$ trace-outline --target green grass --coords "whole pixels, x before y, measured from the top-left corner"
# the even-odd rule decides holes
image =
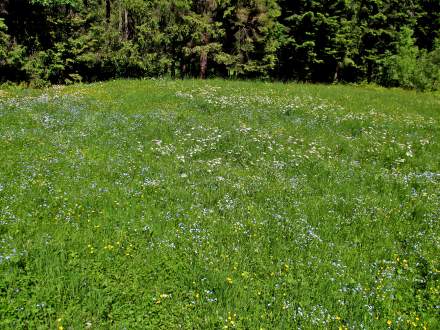
[[[122,81],[54,88],[43,91],[11,89],[0,93],[0,328],[5,329],[222,329],[373,329],[440,328],[440,98],[435,95],[403,91],[343,86],[326,86],[253,82],[152,80],[148,81]]]

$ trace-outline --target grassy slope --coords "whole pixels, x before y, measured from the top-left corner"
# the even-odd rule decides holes
[[[440,327],[437,315],[440,304],[440,240],[438,219],[440,215],[440,97],[394,90],[333,86],[214,81],[155,81],[120,81],[51,89],[45,92],[27,90],[0,94],[0,328],[9,328],[157,328],[293,328],[341,328]]]

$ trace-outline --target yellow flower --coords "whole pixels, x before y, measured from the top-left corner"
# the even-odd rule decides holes
[[[389,328],[392,324],[392,321],[391,320],[387,320],[387,324]]]
[[[226,280],[226,281],[228,284],[232,284],[233,282],[232,278],[231,277],[227,277]]]
[[[337,321],[341,320],[341,317],[337,315],[335,318]]]

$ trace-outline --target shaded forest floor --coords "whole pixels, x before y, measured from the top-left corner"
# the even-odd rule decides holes
[[[151,80],[147,81],[120,81],[37,90],[7,91],[0,93],[0,325],[2,329],[37,328],[81,329],[138,328],[336,329],[439,328],[440,294],[440,97],[431,94],[369,88],[248,82]]]

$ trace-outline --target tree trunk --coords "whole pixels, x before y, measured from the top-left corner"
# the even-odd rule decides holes
[[[203,44],[200,55],[200,79],[205,79],[208,65],[208,52],[205,48],[206,46],[209,42],[209,34],[206,32],[205,32],[202,39],[202,44]]]
[[[339,62],[337,62],[334,76],[334,82],[337,82],[339,79],[339,72],[341,65],[341,63]]]
[[[0,14],[7,16],[8,14],[8,12],[9,0],[2,0],[4,1],[0,1]]]
[[[187,71],[187,64],[183,61],[185,60],[181,60],[180,65],[180,78],[183,79],[186,77]]]
[[[128,14],[128,10],[126,9],[124,9],[124,25],[123,23],[124,29],[124,40],[128,40],[129,36]]]
[[[174,79],[176,78],[176,64],[174,58],[172,61],[170,71],[171,69],[171,78]]]
[[[203,50],[202,49],[200,56],[200,79],[205,79],[206,77],[207,67],[208,63],[208,59],[207,52]]]
[[[110,23],[111,11],[111,4],[110,0],[106,0],[106,22],[109,23]]]
[[[123,16],[122,11],[121,4],[119,4],[118,13],[118,27],[119,37],[121,41],[123,38]]]
[[[368,61],[367,64],[367,82],[370,83],[371,83],[372,79],[372,66],[371,61]]]

